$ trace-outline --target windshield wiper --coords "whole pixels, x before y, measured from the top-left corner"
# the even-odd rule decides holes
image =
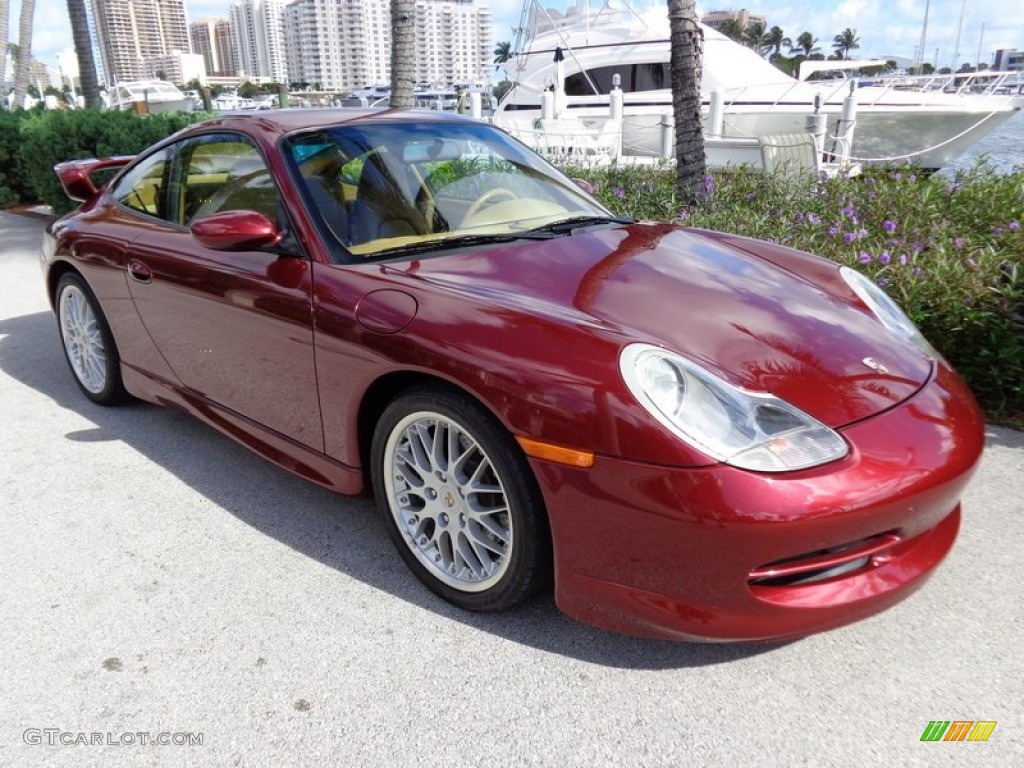
[[[373,256],[403,256],[432,251],[436,251],[457,248],[507,243],[523,240],[546,240],[554,238],[556,234],[538,230],[530,230],[522,232],[495,234],[480,234],[464,235],[419,241],[376,252]]]
[[[564,234],[569,233],[579,228],[604,224],[634,224],[635,220],[628,217],[623,217],[592,215],[578,215],[553,222],[528,230],[527,233],[539,233]]]

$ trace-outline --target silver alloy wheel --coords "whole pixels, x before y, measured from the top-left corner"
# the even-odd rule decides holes
[[[61,292],[59,306],[60,326],[64,347],[72,368],[81,385],[88,391],[94,394],[102,392],[107,382],[107,361],[101,328],[96,315],[86,295],[76,285],[69,285]]]
[[[467,592],[481,592],[494,586],[508,570],[514,541],[507,496],[503,483],[492,462],[480,445],[460,424],[436,412],[421,411],[407,415],[390,431],[384,451],[384,483],[389,508],[405,543],[430,574],[452,588]]]

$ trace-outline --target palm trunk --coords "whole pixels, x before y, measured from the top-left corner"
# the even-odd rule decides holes
[[[32,28],[33,24],[35,0],[22,0],[21,12],[19,23],[19,45],[17,60],[15,67],[14,105],[18,108],[23,108],[28,85],[31,59]]]
[[[100,109],[101,101],[88,25],[88,21],[86,13],[85,0],[67,0],[67,4],[72,33],[78,64],[81,90],[87,108]]]
[[[390,104],[391,108],[411,109],[414,105],[415,41],[415,0],[391,0],[392,41],[391,60],[391,85]]]
[[[7,45],[9,34],[9,9],[8,0],[0,0],[0,47],[0,85],[0,99],[6,96],[6,92],[3,87],[6,81],[6,69]]]
[[[694,0],[668,0],[671,42],[670,65],[672,77],[673,105],[676,138],[677,194],[683,202],[688,203],[696,199],[698,192],[703,189],[706,166],[702,125],[700,88],[703,34],[698,24]]]

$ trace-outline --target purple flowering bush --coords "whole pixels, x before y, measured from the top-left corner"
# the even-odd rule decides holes
[[[809,175],[803,182],[742,169],[712,171],[705,180],[694,205],[682,205],[676,199],[674,171],[669,167],[571,168],[570,175],[590,180],[599,199],[615,212],[640,219],[674,221],[690,226],[728,231],[815,253],[864,272],[898,300],[932,343],[958,368],[994,420],[1024,427],[1024,208],[1024,166],[1003,174],[983,165],[951,175],[908,172],[906,168],[867,167],[859,177],[821,180]]]

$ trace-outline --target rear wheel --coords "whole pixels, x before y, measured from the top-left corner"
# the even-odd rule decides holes
[[[523,602],[545,584],[550,574],[550,540],[543,503],[530,467],[515,441],[489,413],[467,397],[441,388],[423,388],[400,396],[384,411],[374,435],[371,452],[374,490],[388,530],[404,561],[424,584],[451,603],[470,610],[489,611],[508,609]]]
[[[56,295],[57,318],[65,356],[77,384],[86,397],[100,405],[114,405],[126,399],[127,395],[122,383],[118,354],[108,324],[92,292],[82,278],[75,274],[67,273],[59,279]]]

